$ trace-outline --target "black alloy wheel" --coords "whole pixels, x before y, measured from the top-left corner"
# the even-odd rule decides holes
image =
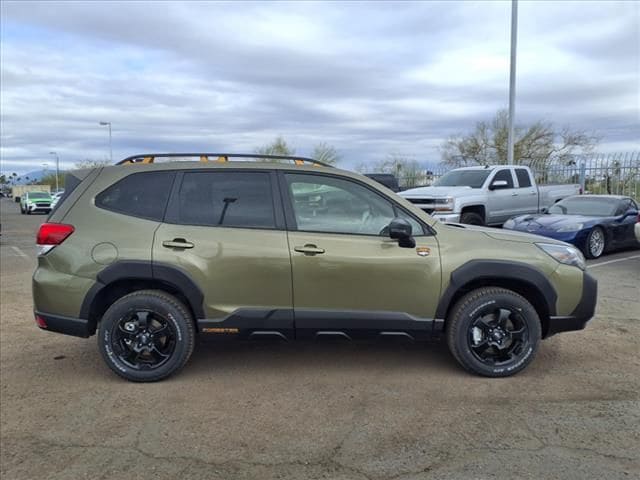
[[[175,297],[166,292],[158,290],[140,290],[126,295],[114,302],[104,314],[99,324],[98,343],[100,351],[109,368],[122,377],[134,382],[151,382],[166,378],[181,369],[191,356],[195,341],[195,330],[194,321],[188,308]]]
[[[446,321],[447,343],[452,354],[461,365],[470,372],[489,377],[502,377],[512,375],[524,369],[535,357],[541,336],[541,324],[537,311],[524,297],[508,289],[496,287],[483,287],[469,292],[460,299],[452,309]]]
[[[166,363],[175,350],[177,334],[174,326],[164,317],[158,313],[145,310],[130,311],[117,322],[112,331],[111,341],[114,352],[123,363],[136,370],[150,370],[155,369]]]
[[[529,332],[527,325],[524,321],[520,312],[513,308],[496,308],[488,306],[477,314],[468,331],[469,348],[478,360],[489,365],[507,365],[519,359],[527,349]]]

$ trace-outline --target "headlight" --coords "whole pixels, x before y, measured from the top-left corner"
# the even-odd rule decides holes
[[[503,224],[503,228],[510,229],[511,229],[515,226],[515,222],[513,219],[509,219]]]
[[[571,246],[541,243],[536,243],[537,246],[546,253],[561,263],[575,266],[585,271],[586,265],[584,257],[580,251],[576,248]]]
[[[434,200],[434,211],[453,211],[454,207],[454,201],[453,197],[447,197],[443,198],[438,198]]]
[[[581,230],[583,228],[583,224],[581,223],[572,223],[574,224],[569,224],[563,225],[557,228],[555,232],[573,232]]]

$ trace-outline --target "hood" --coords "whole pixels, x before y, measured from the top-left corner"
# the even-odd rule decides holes
[[[513,218],[514,223],[515,223],[513,228],[520,230],[534,232],[538,230],[554,230],[564,225],[580,223],[585,224],[592,222],[597,221],[594,217],[578,215],[565,215],[544,214],[540,215],[526,215]]]
[[[463,224],[446,224],[452,228],[458,228],[473,231],[481,232],[493,239],[523,243],[542,243],[565,244],[564,242],[549,238],[533,234],[517,231],[478,226]]]
[[[478,189],[473,189],[467,186],[458,187],[440,186],[432,186],[428,187],[420,187],[407,190],[401,192],[398,194],[406,198],[417,198],[428,197],[441,198],[449,196],[455,197],[464,195]]]

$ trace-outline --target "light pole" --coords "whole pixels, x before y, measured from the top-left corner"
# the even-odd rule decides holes
[[[100,121],[99,124],[102,126],[108,126],[109,130],[109,143],[110,155],[110,159],[111,163],[113,162],[112,153],[112,126],[111,122]]]
[[[56,183],[56,192],[58,192],[59,188],[59,179],[58,181],[59,173],[59,157],[57,153],[58,152],[52,151],[48,153],[52,154],[50,155],[55,155],[56,159],[56,177],[55,175]]]
[[[511,41],[510,64],[509,104],[508,133],[508,137],[507,164],[513,164],[514,160],[514,127],[515,105],[515,91],[516,69],[517,30],[517,0],[512,0],[511,19]]]

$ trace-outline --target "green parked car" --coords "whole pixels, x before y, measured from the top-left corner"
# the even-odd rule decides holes
[[[157,154],[127,158],[115,166],[71,172],[67,176],[64,196],[38,233],[39,257],[33,280],[35,319],[41,329],[83,337],[97,334],[99,349],[109,368],[129,381],[156,381],[167,377],[185,365],[193,350],[197,335],[213,335],[251,339],[266,338],[293,339],[399,337],[421,340],[444,337],[455,359],[468,371],[490,377],[504,377],[523,370],[533,359],[541,340],[559,332],[582,329],[595,312],[597,283],[585,270],[583,254],[568,244],[535,236],[479,227],[444,225],[373,180],[305,158],[219,154]],[[201,161],[153,162],[192,155]]]
[[[43,213],[48,214],[51,210],[52,196],[47,192],[26,192],[20,199],[20,208],[22,214]]]

